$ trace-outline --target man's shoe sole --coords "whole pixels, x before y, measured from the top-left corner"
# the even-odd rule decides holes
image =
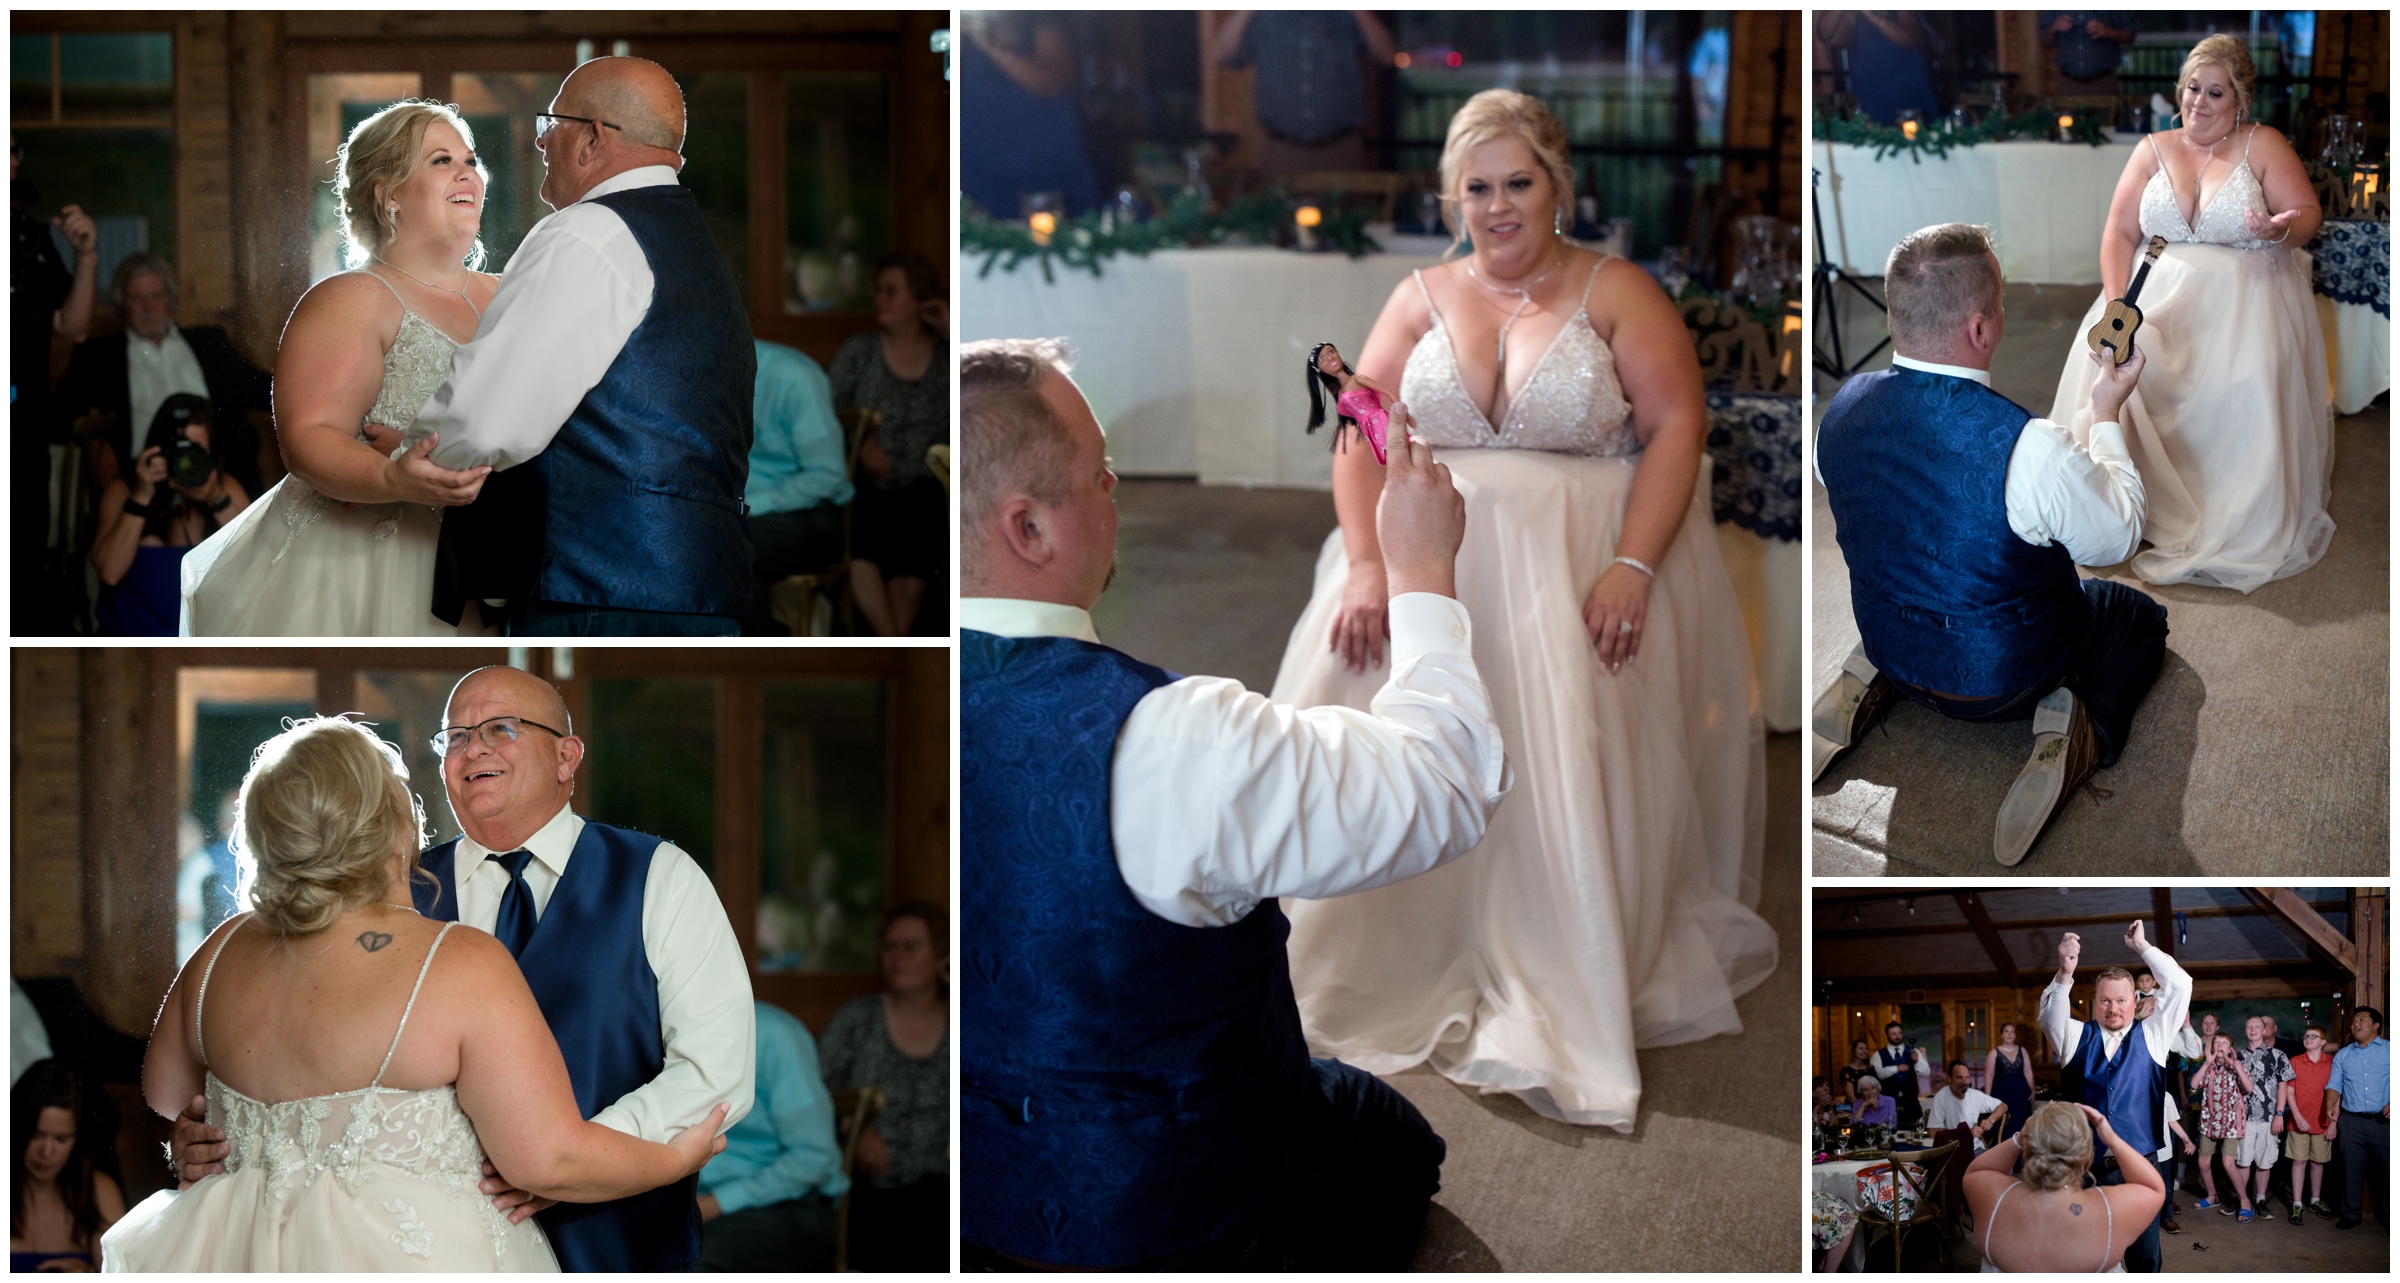
[[[2035,749],[2001,805],[1994,829],[1994,855],[2000,865],[2012,867],[2022,862],[2054,815],[2066,784],[2066,765],[2074,708],[2074,695],[2063,686],[2041,700],[2034,718]]]
[[[1811,709],[1812,783],[1851,749],[1897,696],[1866,656],[1854,649],[1831,685]],[[1887,689],[1879,694],[1875,688],[1879,679],[1885,682]]]

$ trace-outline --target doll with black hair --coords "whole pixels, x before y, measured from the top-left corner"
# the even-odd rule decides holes
[[[1387,411],[1385,401],[1393,395],[1381,384],[1349,367],[1332,342],[1317,343],[1308,360],[1307,379],[1312,406],[1308,429],[1312,434],[1326,422],[1324,396],[1332,391],[1339,424],[1355,427],[1371,448],[1379,465],[1387,463],[1388,424],[1395,414],[1406,420],[1406,409],[1395,398]],[[1336,446],[1340,445],[1341,433],[1337,425]]]

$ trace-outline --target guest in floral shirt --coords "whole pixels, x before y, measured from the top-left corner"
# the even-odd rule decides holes
[[[2199,1162],[2206,1198],[2195,1205],[2195,1210],[2215,1209],[2230,1212],[2224,1200],[2220,1198],[2213,1180],[2215,1159],[2222,1153],[2224,1166],[2237,1194],[2242,1194],[2243,1212],[2248,1212],[2245,1184],[2236,1171],[2236,1160],[2245,1129],[2246,1072],[2233,1055],[2230,1036],[2221,1033],[2211,1036],[2207,1056],[2191,1081],[2201,1100]]]

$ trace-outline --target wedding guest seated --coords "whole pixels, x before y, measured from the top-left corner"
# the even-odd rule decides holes
[[[1857,1080],[1857,1097],[1851,1113],[1851,1121],[1854,1126],[1876,1126],[1893,1127],[1897,1125],[1896,1103],[1882,1094],[1879,1081],[1872,1077],[1862,1077]]]
[[[1985,1149],[1987,1138],[1998,1134],[2007,1120],[2008,1107],[1996,1098],[1971,1086],[1971,1072],[1966,1060],[1953,1060],[1948,1067],[1948,1079],[1943,1089],[1936,1092],[1928,1112],[1927,1127],[1936,1133],[1936,1144],[1941,1143],[1938,1133],[1954,1129],[1963,1130],[1973,1151]]]
[[[874,1087],[885,1095],[882,1111],[857,1141],[849,1214],[850,1268],[863,1271],[947,1271],[950,1258],[948,988],[947,913],[925,901],[911,901],[888,910],[880,934],[880,964],[885,992],[847,1002],[827,1026],[822,1046],[825,1085],[834,1091]]]
[[[750,1112],[726,1134],[726,1149],[700,1171],[697,1203],[702,1220],[700,1269],[710,1272],[823,1272],[835,1268],[834,1205],[850,1183],[842,1172],[830,1097],[820,1076],[814,1043],[802,1023],[779,1007],[756,1001],[757,1042],[754,1104]]]
[[[780,633],[769,613],[769,591],[784,577],[822,572],[842,555],[842,510],[855,496],[847,471],[843,434],[834,414],[829,378],[813,360],[791,347],[754,339],[757,357],[752,444],[744,496],[753,551],[751,592],[743,625],[745,636],[765,636]]]
[[[1984,1152],[1967,1169],[1964,1180],[1966,1199],[1980,1230],[1986,1272],[2122,1272],[2125,1252],[2152,1224],[2165,1200],[2165,1185],[2147,1156],[2112,1130],[2104,1114],[2090,1107],[2054,1101],[2039,1107],[2018,1134]],[[2085,1188],[2084,1181],[2094,1160],[2095,1136],[2124,1174],[2123,1184]],[[2010,1174],[2023,1159],[2022,1179]]]
[[[75,1075],[54,1059],[33,1064],[12,1089],[13,1142],[20,1156],[12,1179],[11,1272],[89,1272],[99,1269],[99,1236],[125,1214],[121,1187],[93,1158],[114,1140],[95,1129],[88,1138],[79,1135],[89,1123]]]
[[[181,564],[187,552],[247,508],[252,497],[211,446],[210,404],[202,398],[179,392],[160,405],[130,476],[110,481],[101,491],[91,556],[102,585],[96,614],[103,636],[175,636],[179,630]]]
[[[907,635],[913,628],[929,580],[947,573],[951,546],[948,490],[927,464],[928,448],[950,441],[950,366],[941,357],[948,338],[942,280],[930,260],[919,254],[891,254],[878,261],[874,276],[876,329],[855,335],[838,351],[829,376],[836,409],[874,409],[882,415],[874,436],[860,451],[859,472],[870,483],[859,491],[852,517],[852,584],[858,606],[878,636]]]
[[[2075,567],[2118,565],[2139,548],[2146,500],[2119,421],[2147,360],[2138,346],[2123,365],[2101,362],[2087,441],[1993,392],[1990,368],[2004,329],[2003,280],[1988,228],[1952,222],[1911,232],[1891,252],[1884,281],[1894,354],[1892,368],[1852,377],[1830,401],[1818,432],[1817,467],[1833,509],[1861,640],[1813,711],[1817,776],[1903,696],[1950,719],[1974,722],[2033,721],[2034,749],[1995,817],[1994,852],[1999,864],[2016,865],[2091,773],[2114,764],[2126,743],[2135,711],[2160,672],[2168,630],[2166,609],[2138,590],[2104,579],[2081,579]]]
[[[55,394],[54,405],[66,428],[94,410],[113,416],[113,429],[92,461],[94,487],[123,478],[135,459],[132,444],[168,398],[179,393],[207,399],[213,411],[210,429],[218,442],[222,465],[251,495],[261,492],[256,435],[243,412],[271,410],[271,375],[247,361],[220,326],[179,327],[174,320],[178,301],[175,267],[155,253],[137,252],[120,262],[113,274],[109,293],[125,326],[121,332],[80,342]]]

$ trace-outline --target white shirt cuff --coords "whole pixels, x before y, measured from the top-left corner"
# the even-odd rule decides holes
[[[1453,598],[1434,593],[1412,592],[1393,597],[1388,604],[1394,673],[1408,663],[1425,655],[1444,654],[1472,658],[1471,620],[1465,606]]]
[[[2095,422],[2089,430],[2086,452],[2096,461],[2131,462],[2124,440],[2122,425],[2114,420]]]

